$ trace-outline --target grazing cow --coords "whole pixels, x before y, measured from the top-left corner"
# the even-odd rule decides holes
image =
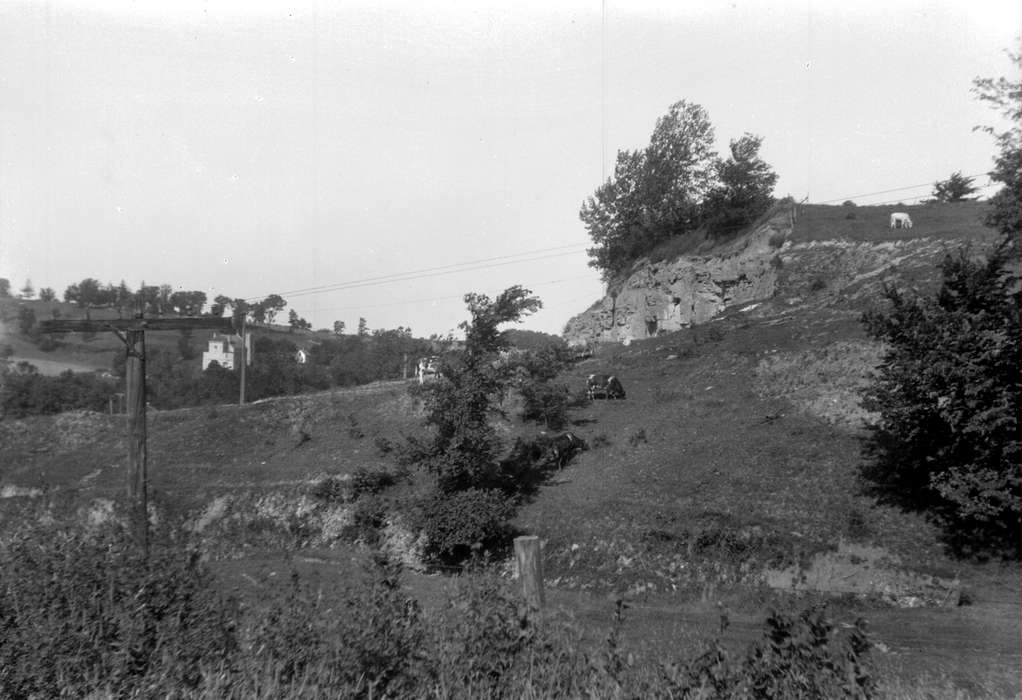
[[[904,228],[908,229],[912,228],[912,221],[908,213],[896,212],[890,215],[890,228]]]
[[[420,385],[428,381],[440,378],[439,363],[439,358],[434,356],[419,358],[416,372],[417,378]]]
[[[546,451],[546,458],[545,460],[547,465],[556,465],[558,469],[562,469],[578,452],[584,451],[587,447],[585,442],[573,433],[567,432],[556,436],[550,439]]]
[[[610,399],[625,399],[625,392],[621,383],[615,375],[597,374],[590,374],[587,379],[587,394],[590,399],[594,399],[599,396]]]

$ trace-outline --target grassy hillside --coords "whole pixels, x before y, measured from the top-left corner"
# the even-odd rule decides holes
[[[959,559],[949,553],[941,532],[924,517],[878,501],[859,479],[864,414],[856,396],[882,352],[865,337],[857,318],[876,299],[873,255],[887,255],[884,275],[906,272],[931,281],[943,243],[990,238],[978,223],[983,204],[907,207],[926,243],[885,227],[890,207],[804,207],[791,246],[804,245],[800,258],[779,256],[786,277],[776,298],[730,310],[713,322],[624,347],[608,345],[564,374],[564,382],[581,391],[588,373],[607,372],[621,377],[628,399],[596,401],[573,412],[571,427],[590,447],[547,482],[519,512],[516,527],[542,537],[550,604],[571,611],[594,639],[606,634],[612,593],[628,597],[625,642],[637,649],[690,648],[715,630],[721,605],[731,615],[730,641],[751,639],[766,608],[826,599],[842,623],[865,614],[879,664],[893,696],[1010,696],[1022,692],[1022,655],[1017,644],[1022,621],[1022,568],[1018,563]],[[402,381],[249,404],[150,413],[150,480],[160,518],[183,518],[203,539],[225,586],[251,596],[293,568],[331,595],[350,577],[351,562],[365,554],[337,536],[330,517],[350,522],[350,513],[320,510],[311,528],[317,486],[327,477],[395,467],[393,445],[421,431],[421,410]],[[78,413],[0,423],[0,516],[18,519],[47,500],[88,514],[124,488],[124,445],[120,419]],[[964,606],[934,606],[897,590],[902,583],[927,580],[954,581]],[[764,582],[796,566],[831,586],[829,594],[777,590]],[[446,585],[444,577],[410,574],[407,584],[425,606],[436,605]],[[500,425],[504,441],[539,431],[514,417]],[[859,251],[857,241],[890,243],[878,253]],[[863,594],[851,584],[871,585]]]

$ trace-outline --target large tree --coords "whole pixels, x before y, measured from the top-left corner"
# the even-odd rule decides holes
[[[979,99],[988,103],[1008,120],[1010,125],[1007,129],[999,130],[990,126],[979,128],[993,135],[1000,152],[995,161],[995,167],[990,173],[991,180],[1003,183],[1003,187],[991,198],[992,210],[987,219],[987,224],[1018,241],[1022,234],[1022,79],[1010,80],[1006,77],[978,79],[974,81],[974,92]],[[1022,49],[1017,53],[1007,52],[1014,65],[1022,70]]]
[[[589,252],[590,266],[600,269],[607,280],[624,271],[633,260],[664,240],[698,227],[701,202],[714,183],[714,132],[706,111],[699,105],[681,101],[672,105],[666,114],[658,119],[647,147],[640,151],[619,151],[613,176],[583,202],[579,215],[595,245]]]

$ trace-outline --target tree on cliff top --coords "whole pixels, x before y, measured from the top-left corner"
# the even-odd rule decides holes
[[[706,111],[699,105],[681,101],[670,106],[667,114],[658,119],[648,146],[640,151],[619,151],[613,176],[584,201],[579,214],[595,245],[588,252],[591,258],[590,265],[603,271],[606,279],[625,269],[630,262],[663,240],[696,228],[699,224],[699,213],[701,201],[714,182],[714,132]]]
[[[763,138],[746,132],[741,138],[731,140],[729,148],[731,155],[727,160],[719,160],[714,164],[718,183],[707,195],[704,201],[704,222],[710,236],[719,237],[735,232],[751,223],[770,208],[773,201],[772,193],[779,176],[760,158],[759,153]]]
[[[1011,81],[1003,77],[975,79],[973,91],[980,100],[988,103],[1010,121],[1012,126],[1001,132],[990,126],[976,128],[993,135],[1001,153],[995,160],[995,168],[990,174],[991,179],[1005,185],[991,198],[992,210],[986,221],[987,225],[992,226],[1016,241],[1016,249],[1022,237],[1022,80]],[[1022,50],[1018,53],[1006,52],[1016,67],[1022,68]]]
[[[664,241],[707,224],[716,235],[736,230],[754,220],[769,207],[777,176],[757,154],[763,138],[749,134],[730,142],[730,159],[721,160],[714,151],[714,131],[706,111],[699,105],[681,101],[671,106],[667,114],[658,119],[647,147],[643,150],[618,152],[613,176],[582,203],[580,216],[594,244],[589,250],[590,266],[601,270],[606,281],[627,269],[632,262]]]

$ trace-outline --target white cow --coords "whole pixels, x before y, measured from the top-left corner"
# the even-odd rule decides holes
[[[901,212],[895,212],[890,215],[890,228],[904,228],[908,229],[912,228],[912,221],[908,213]]]

